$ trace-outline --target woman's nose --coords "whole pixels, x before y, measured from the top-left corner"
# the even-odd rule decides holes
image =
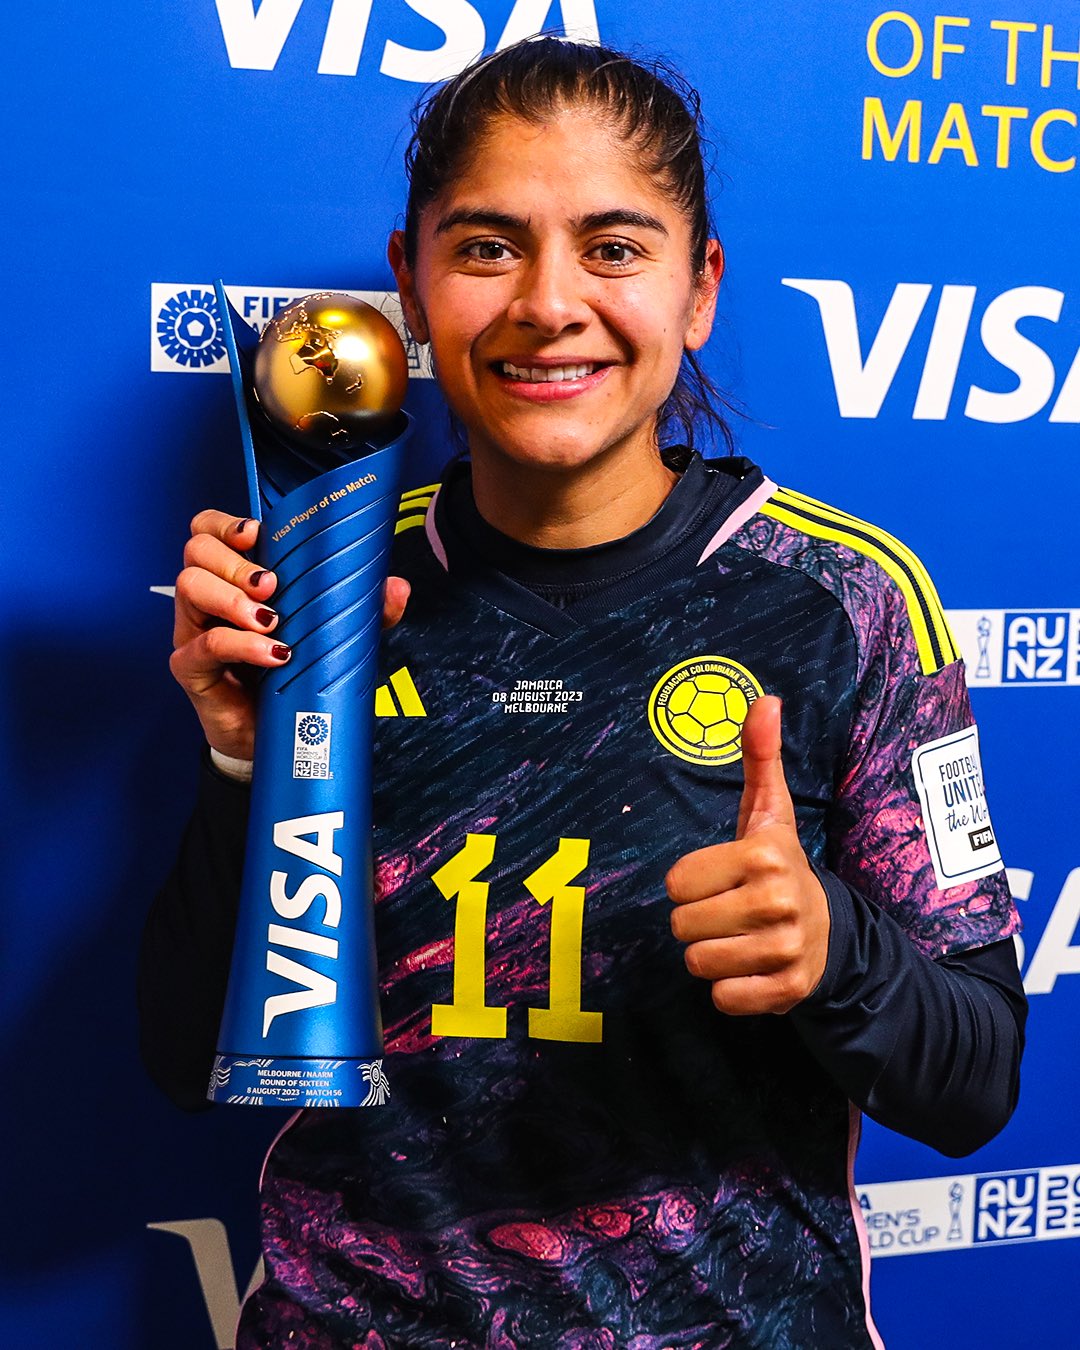
[[[508,317],[511,322],[534,329],[543,336],[553,337],[571,327],[581,326],[588,322],[591,311],[586,296],[586,278],[575,257],[565,254],[547,253],[537,257],[519,272],[519,288],[508,309]]]

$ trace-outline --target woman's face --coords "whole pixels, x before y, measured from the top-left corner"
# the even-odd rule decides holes
[[[419,341],[430,341],[438,378],[451,407],[465,425],[475,464],[497,455],[524,466],[572,471],[608,455],[623,464],[655,453],[656,412],[676,381],[683,349],[698,349],[709,334],[722,262],[719,245],[712,241],[703,278],[691,275],[689,223],[661,187],[634,164],[634,149],[586,109],[569,110],[540,126],[506,116],[493,122],[473,162],[421,216],[415,268],[406,266],[400,232],[391,239],[390,253],[410,327]]]

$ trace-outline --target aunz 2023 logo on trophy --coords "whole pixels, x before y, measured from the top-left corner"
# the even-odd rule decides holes
[[[393,324],[372,307],[339,292],[311,295],[280,313],[259,336],[230,306],[221,284],[217,288],[245,449],[251,514],[261,521],[257,556],[279,579],[273,602],[281,618],[275,633],[294,653],[287,665],[262,673],[258,696],[255,772],[237,931],[224,1016],[208,1096],[212,1101],[293,1107],[379,1105],[387,1100],[374,944],[371,848],[371,773],[373,701],[384,584],[395,522],[402,453],[410,422],[401,408],[407,381],[406,354]]]

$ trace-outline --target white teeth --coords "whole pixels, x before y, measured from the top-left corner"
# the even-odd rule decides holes
[[[556,382],[581,378],[591,374],[596,368],[595,363],[578,364],[547,368],[519,368],[508,362],[502,362],[502,373],[511,378],[531,382]]]

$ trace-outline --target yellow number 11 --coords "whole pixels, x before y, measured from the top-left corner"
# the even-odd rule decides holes
[[[541,906],[550,902],[549,997],[547,1008],[529,1008],[528,1035],[536,1039],[576,1042],[599,1042],[602,1038],[602,1014],[581,1009],[582,936],[585,888],[568,884],[582,873],[588,864],[590,840],[561,837],[557,851],[525,878],[524,886]],[[433,874],[432,880],[446,900],[456,899],[453,1002],[432,1005],[432,1035],[506,1038],[506,1008],[486,1004],[486,937],[489,884],[475,879],[493,861],[496,843],[495,835],[468,834],[464,846]]]

